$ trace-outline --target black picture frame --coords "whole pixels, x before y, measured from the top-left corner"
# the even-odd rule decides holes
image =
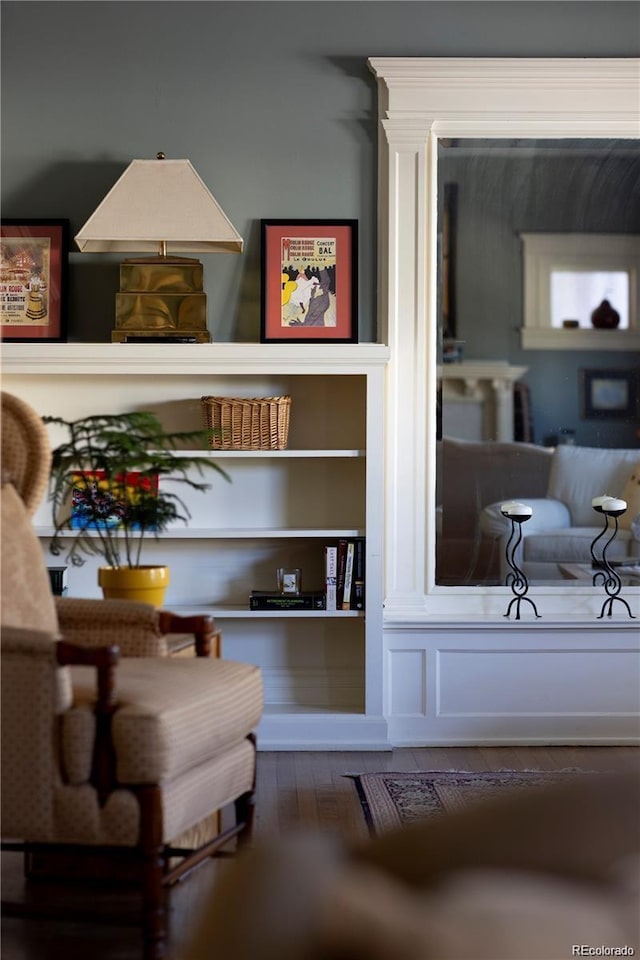
[[[68,261],[69,247],[69,219],[27,219],[3,218],[0,222],[0,336],[3,341],[30,342],[57,342],[66,340],[67,332]]]
[[[637,371],[632,369],[583,369],[580,372],[581,419],[634,419],[638,414],[640,377]]]
[[[358,221],[349,219],[275,220],[264,218],[261,222],[261,320],[260,339],[262,343],[353,343],[358,341],[358,289]]]

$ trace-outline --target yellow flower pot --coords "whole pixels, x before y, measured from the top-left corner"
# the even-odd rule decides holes
[[[107,566],[98,568],[98,582],[103,591],[104,597],[108,599],[123,599],[148,603],[158,607],[163,605],[165,592],[169,582],[169,568],[165,566],[144,566],[133,568],[126,567],[116,568]]]

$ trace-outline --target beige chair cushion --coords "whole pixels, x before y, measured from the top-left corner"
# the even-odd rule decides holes
[[[33,629],[58,634],[58,623],[47,570],[43,560],[42,548],[33,528],[27,511],[13,484],[4,484],[1,489],[1,571],[2,625]]]
[[[34,840],[50,838],[54,832],[54,812],[51,787],[56,778],[57,766],[53,745],[57,714],[67,710],[71,702],[71,679],[69,669],[55,666],[55,647],[51,634],[2,625],[1,635],[2,667],[0,672],[2,709],[1,748],[3,774],[1,795],[3,837],[19,838],[26,835]]]
[[[3,391],[1,395],[2,420],[1,425],[1,458],[3,483],[10,482],[14,485],[26,507],[29,517],[34,514],[48,485],[52,455],[47,430],[39,414],[21,399]]]
[[[109,794],[105,803],[101,804],[97,791],[89,784],[77,786],[57,784],[53,791],[55,819],[53,833],[48,839],[61,843],[100,844],[126,846],[134,846],[140,839],[140,810],[137,796],[129,789],[116,789]]]
[[[211,811],[226,805],[237,797],[252,789],[255,773],[255,752],[250,742],[246,739],[217,754],[183,775],[162,786],[162,840],[180,846],[190,846],[201,831],[196,827],[211,819]],[[54,820],[49,836],[39,834],[38,839],[54,839],[60,842],[132,846],[140,842],[140,812],[135,792],[126,788],[116,790],[110,794],[104,806],[100,804],[96,791],[90,785],[66,785],[58,785],[54,791]]]
[[[166,783],[244,739],[258,724],[262,709],[262,683],[259,669],[252,665],[223,660],[168,658],[134,658],[121,660],[117,673],[117,697],[119,706],[113,718],[112,728],[117,760],[117,778],[121,784]],[[91,668],[72,667],[74,710],[65,718],[63,729],[64,768],[76,783],[86,780],[90,768],[93,737],[93,718],[90,708],[93,698],[95,672]]]
[[[252,744],[245,738],[224,752],[216,753],[211,760],[191,770],[163,787],[163,839],[179,846],[183,842],[187,846],[194,842],[195,836],[200,832],[196,827],[201,827],[210,815],[211,810],[219,810],[241,795],[252,790],[255,776],[255,752]]]

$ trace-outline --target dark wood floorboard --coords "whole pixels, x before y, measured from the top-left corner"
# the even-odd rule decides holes
[[[352,779],[347,774],[382,771],[540,769],[612,770],[640,762],[640,749],[633,747],[515,747],[406,748],[385,752],[265,752],[258,755],[255,838],[273,840],[298,827],[337,837],[366,838],[366,828]],[[140,941],[138,928],[118,926],[110,920],[91,924],[3,918],[0,951],[1,960],[141,960]],[[171,892],[170,960],[180,960],[181,952],[200,910],[204,909],[217,877],[228,861],[208,861]],[[2,855],[2,896],[8,899],[22,899],[26,896],[20,855]],[[61,894],[68,899],[81,897],[93,907],[99,906],[104,898],[88,891],[65,891]],[[47,888],[39,887],[30,894],[37,899],[48,896]],[[129,897],[125,905],[131,907]]]

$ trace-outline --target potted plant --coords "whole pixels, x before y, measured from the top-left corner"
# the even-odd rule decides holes
[[[173,487],[178,483],[199,491],[206,491],[210,485],[201,479],[205,470],[214,470],[228,480],[228,476],[217,463],[193,450],[196,443],[208,444],[209,432],[204,430],[175,432],[166,432],[155,414],[137,411],[112,415],[94,415],[73,421],[57,417],[44,417],[44,422],[64,429],[67,439],[53,450],[49,496],[53,509],[54,531],[49,550],[56,556],[66,551],[66,559],[75,566],[85,563],[84,554],[101,556],[106,564],[98,569],[98,580],[105,596],[144,600],[160,607],[169,578],[167,567],[143,565],[141,561],[143,543],[148,534],[156,537],[175,521],[189,522],[190,510]],[[171,486],[162,485],[162,479],[171,477]],[[69,530],[73,535],[68,547]]]

